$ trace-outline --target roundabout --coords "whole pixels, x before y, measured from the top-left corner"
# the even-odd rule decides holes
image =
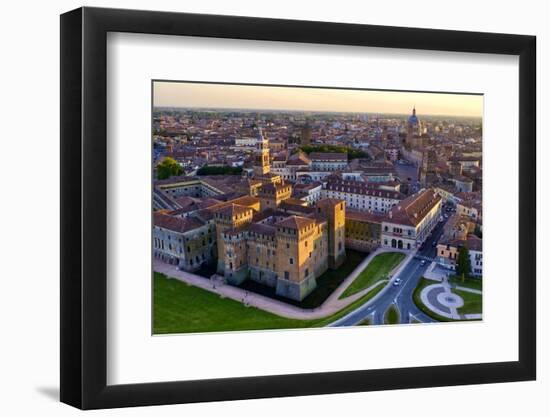
[[[448,284],[440,283],[435,283],[424,288],[421,293],[421,301],[431,310],[435,313],[448,319],[459,320],[462,318],[457,310],[464,305],[464,300],[458,295],[452,292],[451,293],[451,288]]]

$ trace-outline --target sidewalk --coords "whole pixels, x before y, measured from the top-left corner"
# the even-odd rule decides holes
[[[364,289],[357,293],[340,300],[339,297],[345,290],[368,265],[376,255],[386,252],[396,251],[387,249],[378,249],[367,256],[327,299],[321,306],[314,309],[303,309],[268,297],[226,284],[214,283],[210,279],[177,269],[177,267],[155,259],[153,263],[153,270],[170,277],[219,295],[272,313],[283,317],[304,320],[319,319],[333,314],[346,307],[378,286],[384,284],[388,285],[392,280],[380,281],[369,287]],[[414,254],[410,253],[408,257],[404,259],[395,271],[394,278]],[[378,297],[374,297],[370,302]]]

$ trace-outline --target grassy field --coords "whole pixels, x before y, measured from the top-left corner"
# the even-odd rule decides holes
[[[246,307],[239,302],[229,299],[224,299],[217,295],[205,290],[188,285],[175,279],[169,279],[162,274],[154,273],[154,299],[153,334],[159,334],[203,332],[241,330],[275,329],[288,328],[301,328],[314,326],[314,321],[308,321],[287,319],[253,307]]]
[[[325,326],[347,314],[376,295],[384,286],[380,285],[345,308],[332,315],[324,318],[309,320],[288,319],[253,307],[246,307],[241,303],[230,299],[224,298],[205,290],[191,286],[175,279],[170,279],[159,273],[154,273],[153,334],[213,332],[229,331],[311,328]]]
[[[369,287],[377,282],[386,278],[389,272],[397,266],[405,257],[404,253],[394,252],[386,252],[378,255],[373,259],[371,261],[368,265],[346,289],[339,298],[342,299],[359,292],[364,289]]]
[[[459,314],[473,314],[482,312],[482,295],[460,290],[453,289],[451,291],[461,297],[464,301],[464,306],[457,310]],[[453,320],[439,315],[433,312],[422,303],[420,295],[422,290],[427,286],[434,284],[436,282],[422,277],[413,294],[413,299],[418,308],[428,315],[436,320],[444,322],[457,321],[461,320]]]
[[[293,300],[277,295],[274,288],[263,285],[251,280],[245,280],[239,287],[249,291],[264,295],[304,309],[311,309],[319,307],[334,291],[353,271],[367,256],[365,253],[351,250],[346,250],[346,260],[340,267],[334,270],[330,269],[317,278],[317,286],[304,300],[300,301]]]
[[[482,314],[482,294],[477,294],[461,290],[453,289],[452,292],[460,296],[464,301],[464,305],[456,311],[460,314]]]
[[[438,321],[445,322],[454,321],[447,318],[439,315],[431,311],[426,305],[422,303],[420,294],[425,287],[432,285],[436,283],[436,281],[429,280],[423,277],[422,277],[419,282],[413,293],[413,300],[417,307],[423,312],[427,315],[434,319]]]
[[[384,315],[384,323],[387,324],[398,324],[400,320],[400,318],[399,313],[397,309],[394,305],[390,305],[390,306],[386,311]]]

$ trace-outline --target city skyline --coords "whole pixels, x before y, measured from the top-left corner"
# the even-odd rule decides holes
[[[329,88],[315,88],[272,86],[160,81],[154,81],[153,88],[153,107],[165,107],[248,110],[259,109],[269,111],[339,112],[368,113],[408,114],[414,106],[420,114],[436,116],[475,117],[483,118],[483,95],[434,92],[414,92],[371,90],[356,90]]]

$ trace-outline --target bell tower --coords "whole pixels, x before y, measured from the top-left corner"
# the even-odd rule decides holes
[[[253,169],[254,171],[254,176],[259,177],[264,176],[270,172],[270,160],[269,143],[267,139],[263,135],[262,130],[260,126],[256,146],[255,157],[255,161]]]

